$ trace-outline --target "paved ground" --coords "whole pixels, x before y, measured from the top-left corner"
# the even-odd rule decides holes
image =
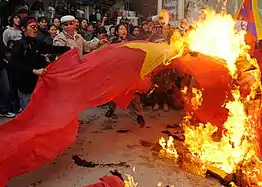
[[[164,160],[152,154],[152,149],[141,144],[141,140],[153,143],[156,143],[160,137],[165,135],[161,133],[165,128],[167,124],[179,123],[183,113],[174,111],[166,113],[164,112],[147,112],[146,118],[147,124],[146,128],[140,128],[132,118],[123,112],[117,111],[117,118],[110,120],[104,117],[105,109],[99,108],[95,108],[82,113],[79,118],[84,122],[80,127],[77,141],[60,156],[51,162],[32,172],[23,176],[10,180],[7,187],[80,187],[97,182],[99,177],[106,175],[110,175],[109,171],[113,169],[118,169],[121,173],[133,175],[139,187],[155,187],[159,181],[165,184],[172,184],[176,187],[200,187],[221,186],[215,179],[207,179],[192,175],[181,170],[177,164],[169,160]],[[112,166],[98,166],[93,168],[77,166],[71,158],[76,155],[85,160],[100,164],[117,164]],[[119,130],[130,130],[130,132],[124,133],[116,132]],[[0,124],[3,123],[3,119],[1,119]],[[132,170],[135,166],[135,172]],[[120,163],[120,167],[116,165]]]

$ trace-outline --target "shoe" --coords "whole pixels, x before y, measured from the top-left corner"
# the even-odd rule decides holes
[[[110,109],[106,112],[105,116],[109,118],[113,116],[114,112],[115,111]]]
[[[169,111],[169,108],[167,104],[164,104],[164,111],[167,112]]]
[[[0,117],[13,118],[16,116],[14,113],[8,112],[6,113],[4,113],[0,114]]]
[[[141,115],[137,115],[137,123],[141,126],[145,126],[145,124],[144,117]]]
[[[24,109],[20,108],[16,111],[16,114],[18,114],[22,112],[23,110]]]
[[[157,104],[155,104],[153,108],[153,111],[157,111],[158,110],[160,106]]]

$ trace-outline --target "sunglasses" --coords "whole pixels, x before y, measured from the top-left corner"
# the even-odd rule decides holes
[[[39,28],[39,26],[37,25],[33,25],[29,26],[29,27],[35,30]]]
[[[65,26],[69,26],[70,25],[71,26],[75,24],[75,22],[69,22],[62,24]]]

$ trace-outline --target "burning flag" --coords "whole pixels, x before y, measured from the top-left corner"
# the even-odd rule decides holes
[[[210,68],[212,63],[204,65],[197,63],[200,67],[205,68],[205,71],[212,71],[213,75],[207,76],[203,69],[203,75],[193,74],[199,70],[192,67],[192,75],[195,81],[182,93],[193,98],[187,100],[189,107],[185,109],[190,111],[182,122],[185,134],[185,146],[194,157],[200,158],[202,165],[205,165],[207,169],[212,169],[217,168],[227,174],[238,173],[239,177],[237,182],[244,186],[261,185],[261,162],[258,157],[261,144],[261,132],[258,130],[260,126],[260,112],[261,100],[260,96],[261,90],[261,74],[256,60],[251,58],[247,52],[248,48],[244,41],[244,32],[237,33],[234,19],[229,15],[225,15],[217,14],[213,11],[206,11],[204,20],[196,23],[195,29],[191,31],[184,40],[190,50],[207,55],[218,60],[213,62],[214,64],[218,63],[229,70],[226,74],[230,75],[232,79],[228,83],[231,89],[226,91],[226,86],[221,86],[227,83],[214,84],[214,80],[219,74],[214,72],[217,68]],[[194,109],[196,97],[193,93],[196,88],[202,90],[202,94],[197,94],[197,98],[202,95],[202,101],[198,108]],[[219,118],[224,119],[222,128],[214,121],[213,110],[220,114]],[[218,99],[223,99],[223,103],[219,106],[216,104]],[[173,151],[176,158],[177,154],[172,146],[172,150],[167,149],[167,153]],[[220,138],[215,140],[213,136],[219,134]],[[199,111],[205,111],[204,115],[200,115]],[[206,81],[213,85],[209,87],[207,83],[203,84]],[[211,90],[217,87],[217,93]],[[164,150],[166,149],[163,143],[160,143]],[[221,94],[227,97],[216,97]],[[174,145],[174,142],[169,142],[169,145]],[[221,113],[226,109],[227,113]],[[165,142],[162,138],[160,142]],[[202,57],[202,63],[205,61]],[[172,62],[172,66],[176,65]],[[227,79],[224,76],[223,80]]]

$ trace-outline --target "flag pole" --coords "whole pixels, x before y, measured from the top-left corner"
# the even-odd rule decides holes
[[[242,7],[243,7],[245,0],[242,0],[242,2],[238,10],[235,15],[235,19],[237,19],[237,18],[240,13]]]

